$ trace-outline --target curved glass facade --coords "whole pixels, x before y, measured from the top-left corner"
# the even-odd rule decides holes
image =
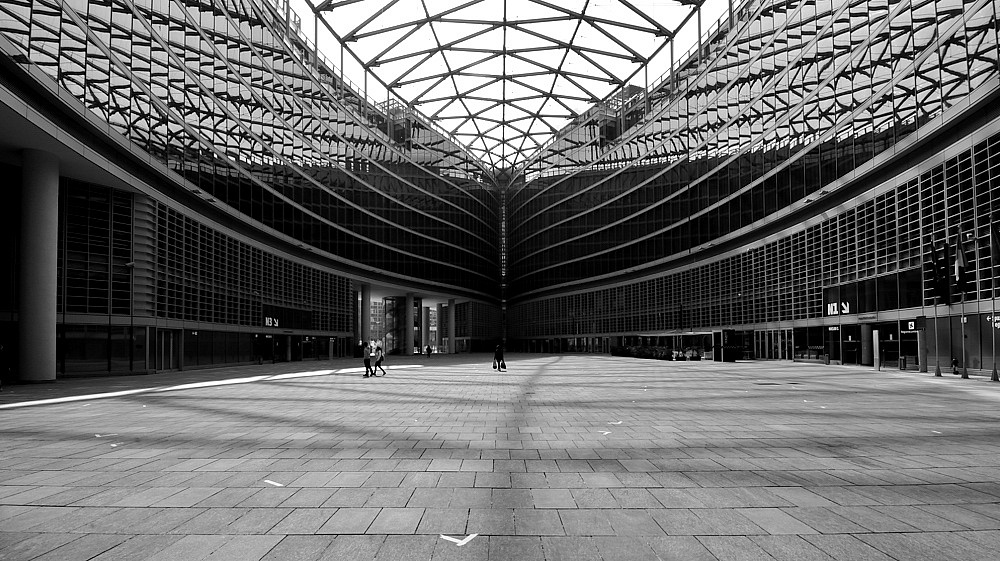
[[[65,356],[87,361],[87,332],[110,342],[109,368],[136,327],[176,330],[180,347],[150,331],[146,341],[202,365],[260,356],[252,339],[262,327],[290,327],[299,337],[358,338],[358,285],[376,285],[450,301],[460,313],[455,337],[470,349],[499,338],[501,326],[514,349],[589,350],[738,331],[752,355],[780,358],[821,355],[846,362],[871,360],[872,328],[890,337],[898,358],[917,353],[902,343],[931,336],[936,356],[954,356],[969,324],[978,325],[969,365],[985,365],[996,326],[991,319],[997,268],[990,241],[1000,209],[1000,50],[996,0],[749,0],[709,30],[697,47],[677,58],[672,71],[643,88],[627,86],[580,117],[519,169],[491,169],[399,103],[372,104],[302,37],[285,1],[97,0],[93,1],[11,0],[0,4],[0,31],[7,74],[0,83],[51,114],[71,139],[140,179],[136,185],[64,175],[61,185],[59,308],[64,325],[88,325],[64,336]],[[934,282],[961,259],[968,282],[944,295]],[[16,321],[17,280],[10,277],[4,299],[9,325]],[[324,355],[318,343],[308,353],[286,340],[280,356]]]
[[[336,262],[366,271],[383,281],[416,282],[495,301],[499,284],[498,202],[496,191],[483,182],[483,170],[449,139],[422,125],[397,107],[375,107],[349,88],[289,25],[282,5],[262,1],[192,2],[165,0],[62,2],[16,0],[0,5],[0,32],[112,129],[187,180],[185,185],[213,206],[222,203],[256,223],[320,252]]]
[[[721,22],[711,40],[693,52],[647,96],[635,96],[614,111],[589,113],[526,168],[525,181],[511,189],[507,203],[508,225],[509,336],[529,350],[603,350],[622,345],[713,348],[712,332],[736,329],[749,356],[838,360],[871,364],[874,347],[900,364],[920,351],[987,370],[992,364],[996,324],[992,318],[997,263],[990,256],[990,237],[1000,200],[994,151],[999,144],[997,2],[846,0],[806,2],[760,1],[743,4],[734,23]],[[964,258],[969,283],[943,297],[932,290],[936,246],[946,270]]]
[[[862,169],[950,108],[968,101],[970,93],[993,85],[998,71],[995,2],[847,0],[807,2],[791,1],[748,2],[739,12],[740,20],[692,55],[645,100],[641,94],[612,114],[592,113],[587,121],[555,143],[526,170],[529,181],[512,190],[508,204],[510,294],[526,296],[549,287],[565,287],[625,272],[690,261],[702,246],[749,232],[779,218],[811,196],[843,188]],[[608,140],[608,131],[626,123],[636,123],[617,138]]]

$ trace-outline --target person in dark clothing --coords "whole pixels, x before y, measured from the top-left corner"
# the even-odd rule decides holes
[[[365,373],[362,377],[366,378],[374,375],[374,371],[371,364],[371,356],[370,347],[369,343],[365,342],[362,349],[363,359],[365,367]]]
[[[501,372],[505,371],[506,365],[504,361],[503,350],[503,344],[498,344],[495,350],[494,358],[493,363],[493,368]]]
[[[375,363],[372,369],[372,375],[376,376],[377,370],[382,370],[382,376],[386,375],[386,371],[381,366],[385,356],[382,348],[379,344],[375,350]]]

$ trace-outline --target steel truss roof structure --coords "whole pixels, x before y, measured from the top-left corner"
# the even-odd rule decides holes
[[[411,109],[452,135],[485,165],[497,171],[515,169],[579,114],[609,99],[628,85],[644,87],[648,84],[647,62],[672,42],[681,26],[701,11],[702,0],[350,0],[305,0],[317,19],[366,70]]]

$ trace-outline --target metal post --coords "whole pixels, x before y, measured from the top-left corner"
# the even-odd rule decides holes
[[[939,338],[940,336],[939,332],[938,311],[938,302],[939,296],[935,296],[934,311],[934,320],[935,342],[935,356],[936,358],[935,377],[941,377],[942,375],[940,365]]]
[[[135,263],[134,260],[127,263],[126,266],[129,270],[130,274],[130,289],[131,293],[130,300],[130,324],[129,335],[130,347],[129,351],[130,365],[130,372],[135,372],[134,361],[134,351],[136,341],[134,327],[134,316],[135,298],[136,292],[134,284],[134,275]],[[132,249],[134,252],[134,244]]]
[[[962,358],[961,379],[968,379],[966,348],[966,323],[967,319],[965,313],[965,296],[963,290],[962,299],[962,307],[961,324],[962,346]]]

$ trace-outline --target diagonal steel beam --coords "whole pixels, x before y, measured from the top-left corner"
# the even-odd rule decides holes
[[[419,26],[436,21],[443,21],[443,16],[466,8],[480,3],[486,0],[471,0],[465,4],[446,10],[435,15],[409,21],[363,33],[357,33],[358,28],[343,40],[353,41],[363,39],[385,33],[412,26]],[[478,21],[470,21],[469,24],[487,24],[489,23]]]
[[[344,36],[340,41],[347,42],[351,42],[350,37],[354,35],[359,30],[363,28],[379,17],[384,11],[390,8],[400,1],[398,0],[390,0],[389,4],[382,8],[382,10],[377,11],[373,11],[372,15],[353,30]]]

